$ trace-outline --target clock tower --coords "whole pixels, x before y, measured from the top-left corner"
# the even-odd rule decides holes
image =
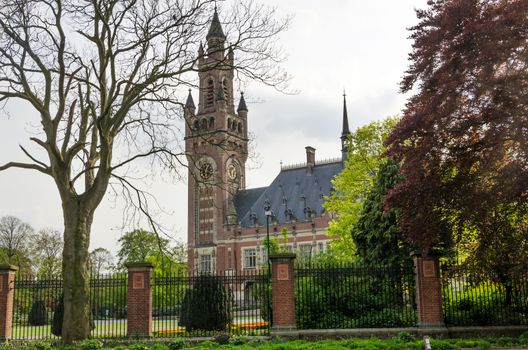
[[[201,45],[198,52],[199,90],[198,109],[196,107],[190,90],[185,106],[185,145],[188,164],[188,223],[189,269],[204,272],[222,271],[227,268],[227,244],[230,240],[230,227],[239,224],[233,200],[235,194],[240,190],[245,189],[245,165],[248,153],[247,107],[242,93],[236,112],[234,105],[233,81],[234,75],[234,54],[231,48],[225,48],[226,38],[221,25],[216,8],[206,38],[207,42],[206,49]]]

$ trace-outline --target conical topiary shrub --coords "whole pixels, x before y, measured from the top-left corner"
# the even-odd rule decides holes
[[[62,334],[62,327],[64,316],[64,304],[63,295],[61,295],[56,302],[56,306],[53,314],[51,326],[51,331],[55,336],[59,336],[59,338]]]
[[[231,299],[222,282],[218,277],[206,275],[201,275],[196,280],[193,287],[188,289],[182,303],[180,322],[188,331],[199,330],[208,330],[225,331],[227,327],[231,322]]]
[[[28,323],[33,326],[37,326],[46,325],[48,321],[48,318],[47,311],[45,303],[41,300],[36,300],[33,304],[30,310],[28,317]]]

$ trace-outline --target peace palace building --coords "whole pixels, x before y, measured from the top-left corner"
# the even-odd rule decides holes
[[[306,163],[293,166],[281,166],[281,171],[268,187],[246,189],[246,162],[248,155],[248,109],[242,93],[235,111],[233,91],[233,68],[234,53],[230,50],[225,57],[225,37],[216,10],[207,37],[207,54],[201,46],[199,52],[199,101],[197,109],[190,91],[185,106],[186,131],[185,144],[189,166],[188,187],[188,244],[189,248],[188,263],[190,271],[211,272],[238,271],[256,268],[266,264],[267,259],[265,247],[267,228],[271,238],[278,237],[288,250],[297,253],[298,259],[308,259],[325,250],[330,239],[326,234],[330,218],[323,208],[324,196],[329,195],[332,188],[331,179],[342,171],[345,152],[343,141],[349,133],[346,105],[344,100],[341,158],[322,162],[315,161],[315,148],[306,147]],[[281,232],[284,227],[288,230],[288,243],[284,242]]]

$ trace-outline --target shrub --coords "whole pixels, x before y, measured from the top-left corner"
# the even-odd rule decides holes
[[[97,350],[102,348],[103,347],[103,343],[101,341],[93,339],[89,339],[83,341],[78,344],[78,348],[82,350]]]
[[[53,315],[51,325],[51,331],[55,336],[59,336],[59,338],[62,334],[62,327],[64,315],[64,303],[63,296],[62,294],[56,302],[56,306]]]
[[[33,304],[30,310],[28,317],[28,323],[33,326],[37,326],[46,325],[48,321],[47,309],[45,303],[41,300],[36,300]]]
[[[188,343],[186,340],[182,339],[173,339],[175,340],[171,340],[167,345],[169,349],[170,350],[180,350],[185,348],[188,344]]]
[[[413,335],[409,333],[405,332],[400,332],[397,337],[394,338],[402,342],[412,342],[416,340],[416,337]]]
[[[228,333],[224,332],[219,332],[221,333],[217,333],[214,337],[214,341],[219,344],[224,345],[228,344],[230,340],[230,336]]]
[[[227,327],[231,322],[231,302],[229,294],[225,289],[222,281],[214,276],[204,275],[200,275],[196,280],[193,288],[188,289],[182,303],[182,311],[180,321],[187,331],[200,330],[208,330],[225,331]]]

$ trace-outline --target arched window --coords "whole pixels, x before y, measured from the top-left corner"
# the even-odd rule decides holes
[[[206,89],[205,103],[206,107],[210,107],[213,106],[214,102],[214,82],[212,78],[209,78]]]
[[[229,129],[231,129],[232,122],[230,118],[228,118],[227,127]]]
[[[193,130],[197,131],[199,128],[199,121],[197,120],[195,120],[193,124]]]
[[[242,131],[242,123],[238,123],[238,132],[241,133]]]
[[[222,81],[222,88],[223,88],[226,101],[229,101],[229,89],[227,79],[224,78]]]
[[[213,128],[215,123],[215,119],[214,117],[210,117],[209,120],[209,128]]]
[[[201,119],[200,124],[200,128],[203,129],[207,129],[207,120],[204,118],[205,119]]]

